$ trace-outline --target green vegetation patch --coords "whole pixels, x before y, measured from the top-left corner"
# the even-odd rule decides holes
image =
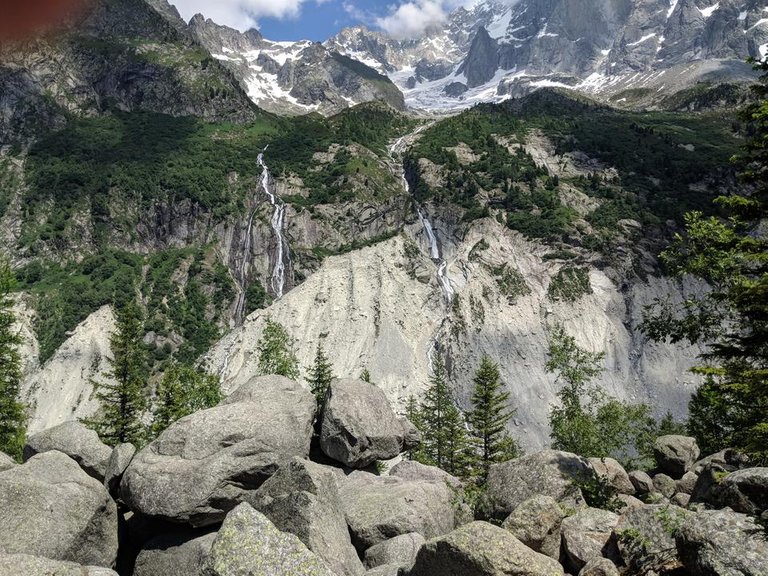
[[[594,293],[590,281],[588,268],[580,267],[567,266],[560,269],[549,284],[547,291],[547,296],[550,300],[555,301],[575,302],[583,296]]]

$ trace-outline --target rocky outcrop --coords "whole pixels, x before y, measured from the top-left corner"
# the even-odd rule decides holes
[[[700,512],[690,515],[675,534],[675,541],[680,559],[692,576],[732,575],[747,576],[762,576],[765,572],[768,555],[768,543],[763,536],[763,532],[753,519],[748,516],[727,510],[713,510]]]
[[[498,46],[495,40],[491,38],[487,31],[484,27],[479,27],[471,44],[466,58],[458,69],[457,74],[463,74],[466,78],[466,84],[468,88],[473,88],[481,85],[493,78],[499,66],[499,61]]]
[[[100,481],[104,481],[108,462],[113,450],[101,442],[96,432],[77,422],[66,422],[28,437],[24,450],[24,459],[28,460],[37,454],[49,451],[58,451],[65,454],[77,462],[86,473]]]
[[[75,461],[61,452],[51,451],[33,456],[23,465],[0,472],[0,550],[8,554],[25,554],[87,565],[113,567],[117,556],[118,540],[118,522],[116,506],[101,483],[86,474]]]
[[[227,513],[294,456],[308,456],[316,405],[313,395],[297,384],[292,384],[292,393],[283,395],[283,381],[277,382],[277,394],[269,391],[271,380],[256,379],[247,383],[217,407],[197,412],[174,423],[154,441],[136,455],[125,472],[121,485],[121,497],[129,507],[146,515],[199,526],[209,525],[222,520]]]
[[[699,458],[700,451],[694,438],[675,435],[668,435],[657,438],[654,443],[654,455],[658,466],[660,470],[675,479],[681,478],[687,471],[691,470],[693,466]]]
[[[544,554],[554,559],[559,559],[561,548],[561,525],[566,514],[556,500],[550,496],[538,495],[523,501],[504,521],[501,526],[523,543],[534,551]]]
[[[295,458],[267,480],[249,501],[256,509],[264,514],[279,530],[295,535],[339,576],[359,576],[365,571],[351,542],[342,504],[337,487],[336,475],[331,469],[308,461]]]
[[[559,576],[563,574],[563,569],[557,561],[536,552],[525,546],[505,530],[484,522],[474,522],[461,527],[446,535],[428,541],[420,550],[409,576],[452,576],[458,574],[465,576],[496,576],[502,574],[512,576]]]
[[[262,514],[256,511],[247,504],[243,503],[230,512],[227,516],[213,543],[204,571],[205,576],[237,576],[245,574],[268,574],[274,576],[335,576],[333,572],[294,535],[281,532]]]
[[[402,424],[394,413],[384,392],[373,384],[353,379],[336,379],[331,383],[320,419],[320,446],[326,455],[347,466],[362,469],[377,460],[386,460],[396,457],[403,449],[405,431]]]
[[[526,500],[537,495],[549,496],[559,503],[570,508],[579,508],[586,503],[575,481],[591,478],[594,472],[588,461],[570,453],[551,450],[545,450],[499,464],[492,465],[488,475],[485,497],[493,517],[504,519]]]

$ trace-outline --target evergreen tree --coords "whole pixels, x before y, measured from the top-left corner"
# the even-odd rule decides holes
[[[257,345],[259,356],[259,372],[263,375],[278,374],[294,380],[299,379],[299,362],[294,350],[295,346],[294,340],[288,333],[284,326],[268,317],[263,334]]]
[[[314,363],[308,370],[309,376],[306,380],[309,384],[311,390],[315,396],[319,406],[323,403],[329,386],[334,377],[331,364],[326,355],[322,343],[318,341]]]
[[[141,446],[145,439],[145,428],[142,420],[148,408],[147,398],[145,392],[148,375],[148,361],[146,349],[143,344],[144,328],[141,311],[135,303],[130,303],[117,313],[117,329],[110,339],[112,357],[107,375],[113,382],[103,382],[93,381],[97,399],[101,402],[101,413],[94,418],[84,420],[84,423],[95,430],[103,442],[111,446],[126,442]]]
[[[173,364],[165,372],[157,388],[153,409],[153,421],[151,429],[153,436],[157,436],[172,423],[185,416],[200,410],[216,406],[222,399],[219,376],[211,375],[184,364]]]
[[[0,450],[20,461],[25,440],[26,428],[25,406],[19,401],[20,385],[22,376],[20,355],[17,349],[23,340],[14,329],[15,317],[12,310],[13,302],[10,295],[15,286],[15,278],[8,262],[0,258]]]
[[[488,470],[493,463],[502,462],[518,456],[519,449],[515,441],[506,433],[506,426],[516,412],[508,408],[509,393],[503,391],[503,387],[500,377],[498,365],[488,357],[484,356],[474,378],[474,389],[471,399],[473,409],[466,415],[473,435],[477,440],[479,451],[479,463],[483,479],[487,476]]]
[[[740,194],[718,198],[716,202],[727,217],[706,217],[700,212],[687,213],[685,234],[678,235],[662,258],[670,271],[681,276],[691,275],[707,282],[711,290],[677,304],[667,300],[658,300],[646,310],[643,329],[651,339],[707,343],[708,349],[702,358],[704,365],[695,370],[705,376],[705,381],[691,401],[688,428],[709,452],[729,446],[740,449],[751,455],[756,464],[768,462],[768,238],[764,224],[768,216],[768,57],[755,65],[763,75],[753,89],[756,97],[741,116],[747,122],[748,139],[741,157],[742,178],[748,187]]]
[[[369,370],[366,368],[364,368],[361,373],[359,377],[359,379],[365,382],[370,383],[371,383],[371,376]]]
[[[422,442],[423,444],[424,427],[421,415],[421,409],[414,395],[412,393],[408,399],[405,413],[406,417],[419,431],[422,435]],[[414,448],[408,451],[407,452],[407,457],[412,460],[424,463],[424,456],[422,450],[421,443],[418,448]]]

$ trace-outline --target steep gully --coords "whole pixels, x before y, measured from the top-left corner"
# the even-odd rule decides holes
[[[442,293],[446,309],[450,310],[455,294],[454,286],[448,275],[448,262],[443,256],[437,236],[431,222],[426,215],[422,207],[418,205],[414,199],[417,214],[430,246],[430,258],[437,266],[436,277]],[[449,313],[441,321],[439,326],[431,338],[428,346],[427,357],[430,371],[434,373],[434,355],[438,348],[451,321]],[[401,137],[392,144],[389,149],[390,155],[394,161],[395,155],[403,152],[407,144],[407,139],[417,136],[420,132],[429,127],[429,125],[423,125],[411,134]],[[399,168],[402,185],[406,193],[410,195],[410,186],[407,180],[402,163]]]

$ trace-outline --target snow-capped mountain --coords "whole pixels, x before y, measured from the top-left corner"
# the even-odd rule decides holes
[[[431,32],[419,40],[398,41],[360,27],[347,29],[325,43],[327,47],[364,62],[387,74],[403,91],[408,105],[419,108],[461,108],[478,101],[501,99],[543,86],[564,86],[600,96],[612,96],[634,88],[670,93],[701,81],[741,80],[750,78],[749,67],[742,63],[749,56],[758,57],[768,55],[768,6],[757,0],[530,0],[513,2],[490,0],[468,9],[460,8],[452,14],[444,30]]]

